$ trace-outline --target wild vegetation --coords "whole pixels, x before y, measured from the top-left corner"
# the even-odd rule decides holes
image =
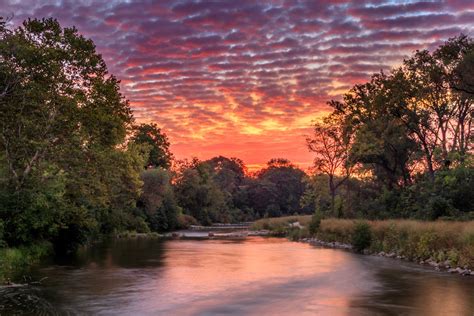
[[[448,262],[452,266],[462,266],[474,267],[474,221],[421,221],[405,219],[381,220],[338,219],[336,218],[320,219],[316,229],[311,229],[315,216],[304,215],[306,216],[292,216],[260,219],[253,224],[252,229],[257,230],[268,230],[273,234],[279,236],[287,236],[292,239],[297,240],[314,237],[321,241],[349,244],[357,251],[367,250],[371,253],[378,253],[382,252],[396,256],[402,256],[412,260],[427,260],[431,259],[438,262]],[[301,229],[289,224],[299,222],[304,227]]]
[[[307,139],[309,149],[316,154],[314,169],[315,173],[310,182],[308,202],[317,209],[337,217],[394,218],[404,217],[433,220],[439,217],[473,219],[474,194],[472,143],[473,137],[473,122],[474,44],[471,38],[462,35],[450,40],[433,52],[418,51],[390,73],[374,74],[369,82],[355,86],[339,101],[328,102],[335,110],[321,122],[316,123],[313,135]],[[320,185],[325,181],[329,184],[327,189]]]
[[[61,253],[73,252],[78,246],[102,236],[129,231],[143,233],[168,231],[199,223],[252,221],[261,218],[316,213],[298,221],[307,223],[312,233],[330,232],[328,217],[373,219],[408,218],[425,220],[446,219],[468,220],[474,218],[472,132],[474,89],[474,45],[472,39],[463,35],[450,40],[433,52],[419,51],[392,72],[375,74],[369,82],[355,86],[339,101],[330,101],[334,113],[314,125],[314,133],[307,139],[308,148],[315,154],[314,168],[308,174],[284,158],[273,159],[259,172],[249,173],[241,159],[219,156],[203,161],[196,159],[176,161],[170,151],[168,138],[156,124],[137,124],[128,101],[120,92],[119,80],[109,73],[104,61],[92,41],[81,36],[75,28],[62,28],[55,19],[29,20],[13,30],[0,18],[0,275],[22,262],[33,262],[48,249]],[[370,247],[385,247],[386,241],[382,231],[391,227],[377,228],[379,224],[371,224]],[[472,260],[472,248],[462,248],[473,239],[465,235],[456,242],[460,262]],[[426,252],[439,256],[448,248],[433,248],[430,242],[435,238],[419,236],[429,240]],[[397,232],[412,231],[404,224],[393,229]],[[440,239],[440,247],[453,246],[446,240]],[[287,219],[271,220],[283,227]]]

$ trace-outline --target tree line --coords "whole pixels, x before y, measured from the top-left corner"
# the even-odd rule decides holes
[[[474,181],[472,147],[473,142],[474,60],[474,44],[473,39],[463,35],[451,39],[432,52],[425,50],[418,51],[389,73],[381,72],[373,75],[368,82],[356,85],[344,95],[342,101],[330,101],[333,112],[323,120],[315,124],[313,134],[307,141],[309,149],[316,154],[314,165],[318,177],[323,176],[328,178],[328,195],[321,191],[313,193],[319,208],[331,210],[333,215],[346,216],[359,216],[372,218],[409,217],[424,219],[436,219],[440,217],[474,218]]]
[[[354,86],[341,101],[331,101],[334,112],[316,125],[307,140],[308,147],[315,155],[313,171],[310,175],[283,158],[273,159],[260,171],[250,174],[241,159],[218,156],[204,161],[196,159],[177,161],[170,151],[168,138],[156,124],[136,124],[129,103],[120,92],[119,80],[109,73],[102,57],[91,40],[85,38],[74,28],[62,28],[55,19],[32,19],[13,29],[0,20],[0,246],[16,247],[42,241],[52,242],[57,252],[67,252],[95,237],[125,231],[160,232],[183,228],[194,223],[206,225],[217,222],[251,221],[259,218],[318,212],[327,216],[380,218],[405,217],[432,219],[442,217],[469,218],[473,211],[472,128],[474,88],[474,49],[472,39],[462,36],[449,41],[434,52],[420,51],[389,74],[375,74],[368,83]]]
[[[57,251],[67,251],[97,236],[128,230],[141,232],[173,230],[194,223],[227,222],[249,220],[264,216],[276,216],[300,211],[299,196],[304,189],[303,180],[305,173],[285,160],[274,160],[254,177],[249,177],[241,160],[234,158],[216,157],[206,161],[193,160],[174,163],[167,137],[156,124],[136,124],[129,103],[120,92],[119,80],[109,73],[104,61],[91,40],[85,38],[74,28],[62,28],[55,19],[31,19],[14,29],[8,27],[3,18],[0,22],[0,229],[0,245],[13,247],[45,240],[54,244]]]

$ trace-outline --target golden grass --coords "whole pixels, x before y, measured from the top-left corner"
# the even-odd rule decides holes
[[[291,216],[271,218],[266,218],[258,220],[253,223],[251,227],[252,230],[267,230],[276,231],[288,228],[289,223],[299,222],[302,226],[307,226],[311,219],[311,215],[294,215],[296,216]]]
[[[375,252],[383,251],[387,253],[392,252],[398,255],[402,255],[415,260],[425,260],[430,258],[439,262],[449,261],[453,265],[474,267],[474,221],[463,222],[449,221],[420,221],[399,219],[395,220],[365,221],[371,226],[372,238],[370,251]],[[315,237],[325,241],[336,241],[351,244],[355,225],[360,220],[342,219],[323,219]],[[290,233],[288,224],[297,221],[306,227],[310,221],[312,216],[293,216],[263,219],[255,222],[251,228],[256,229],[267,229],[280,234]]]

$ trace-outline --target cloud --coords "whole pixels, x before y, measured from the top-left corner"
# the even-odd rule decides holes
[[[84,35],[93,39],[112,73],[122,80],[122,89],[130,100],[138,122],[157,122],[170,137],[173,151],[178,158],[197,156],[204,159],[220,154],[240,157],[252,165],[263,164],[272,157],[287,157],[303,166],[308,165],[312,160],[304,145],[304,135],[310,132],[310,121],[330,111],[325,102],[333,98],[339,98],[341,93],[352,85],[367,80],[371,73],[389,69],[415,50],[435,47],[450,37],[463,33],[473,36],[474,24],[474,2],[465,0],[425,1],[405,1],[399,4],[393,1],[265,0],[214,1],[182,0],[178,1],[60,0],[5,0],[0,3],[0,12],[5,15],[14,14],[13,23],[17,24],[29,17],[55,17],[65,26],[75,25]]]

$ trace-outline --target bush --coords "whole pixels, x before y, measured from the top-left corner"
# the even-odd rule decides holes
[[[295,227],[289,229],[287,235],[290,240],[294,241],[298,241],[301,239],[308,237],[308,230],[306,229],[302,229]]]
[[[178,217],[178,227],[176,228],[182,229],[186,229],[190,227],[192,225],[196,225],[200,224],[198,222],[193,216],[184,214],[180,214]]]
[[[313,236],[316,234],[320,226],[322,218],[322,216],[320,212],[316,212],[312,215],[311,220],[308,226],[309,232],[310,235]]]
[[[358,222],[355,226],[354,231],[352,237],[352,244],[355,250],[359,252],[360,252],[369,247],[370,247],[372,240],[372,233],[371,228],[369,224],[365,222]]]
[[[144,219],[140,217],[136,217],[131,223],[131,227],[129,229],[133,230],[139,233],[150,233],[150,229],[148,225]]]

